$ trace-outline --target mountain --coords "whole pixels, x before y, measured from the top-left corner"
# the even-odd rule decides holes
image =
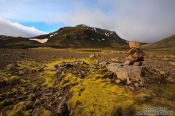
[[[36,47],[43,46],[47,47],[66,48],[70,47],[73,48],[88,48],[107,47],[122,48],[126,46],[127,45],[127,41],[123,39],[120,38],[116,33],[116,32],[98,28],[86,26],[87,25],[78,25],[74,27],[65,27],[58,30],[54,32],[47,34],[38,36],[31,38],[25,38],[17,37],[19,38],[11,37],[7,36],[6,39],[0,39],[1,44],[0,45],[1,46],[10,47],[14,46],[18,47],[22,46],[23,47]]]
[[[19,37],[14,37],[10,36],[0,35],[0,48],[29,48],[41,46],[40,45],[38,42],[29,40],[29,38]]]
[[[171,48],[175,47],[174,44],[175,46],[175,35],[171,35],[173,36],[168,37],[157,42],[145,45],[144,48],[156,49],[165,48]]]
[[[127,41],[123,39],[120,38],[116,33],[116,32],[103,29],[92,27],[91,27],[84,25],[78,25],[74,27],[66,27],[62,28],[55,32],[48,34],[35,37],[35,38],[42,39],[48,39],[48,40],[45,44],[45,46],[58,47],[78,47],[82,48],[83,47],[122,47],[122,46],[127,44]]]

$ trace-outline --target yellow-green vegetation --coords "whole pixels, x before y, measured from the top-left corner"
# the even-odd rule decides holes
[[[156,97],[162,97],[168,100],[173,101],[175,102],[175,84],[169,84],[159,85],[155,84],[154,86],[153,84],[151,89],[153,89],[154,93],[155,93],[159,96]]]
[[[45,116],[53,116],[51,111],[47,110],[43,108],[41,108],[40,111],[40,115]]]
[[[47,64],[46,65],[46,66],[51,67],[52,67],[57,64],[65,62],[71,62],[78,61],[82,61],[88,64],[94,64],[98,62],[98,60],[97,59],[83,58],[74,59],[76,58],[67,59],[63,59],[61,58],[59,59],[58,59]]]
[[[136,92],[126,91],[126,90],[124,86],[117,86],[116,84],[112,83],[110,78],[102,78],[110,72],[106,72],[104,68],[101,67],[100,69],[87,75],[84,79],[71,73],[67,73],[63,72],[58,77],[55,72],[56,71],[44,71],[44,75],[45,83],[48,87],[55,87],[63,89],[68,87],[69,88],[70,88],[69,92],[71,93],[71,96],[67,102],[70,106],[73,111],[73,115],[111,115],[115,115],[121,113],[124,115],[129,115],[127,114],[133,113],[133,114],[137,111],[142,110],[143,105],[152,106],[156,106],[157,101],[156,101],[155,97],[147,103],[145,100],[150,96],[150,92],[149,92],[145,89],[139,92],[135,93]],[[61,60],[57,61],[47,64],[47,66],[52,67],[57,64],[62,63],[70,63],[75,61],[77,61],[73,59],[65,60]],[[90,66],[90,67],[94,64],[98,62],[97,60],[91,61],[90,57],[89,59],[78,59],[78,61],[83,61],[91,65]],[[169,89],[164,91],[163,89],[162,89],[164,94],[165,94],[169,95],[174,93],[168,91]],[[166,104],[158,104],[161,106],[166,106]]]
[[[18,104],[14,105],[12,110],[7,111],[7,115],[10,116],[21,116],[19,115],[24,116],[29,116],[30,115],[30,111],[26,111],[26,108],[27,102],[19,102]]]
[[[58,77],[56,76],[56,72],[54,71],[44,71],[42,75],[43,75],[43,77],[45,80],[44,84],[48,86],[49,87],[58,87]],[[51,62],[45,65],[48,67],[54,67],[54,65],[59,64],[65,62],[69,63],[70,62],[78,61],[82,61],[88,64],[93,64],[98,62],[99,61],[95,59],[91,59],[85,58],[87,59],[83,58],[79,58],[81,59],[61,59]],[[74,84],[73,85],[77,83],[77,82],[81,80],[74,75],[70,73],[68,74],[66,74],[62,73],[61,76],[62,80],[63,79],[60,83],[61,83],[61,86],[60,85],[59,83],[59,87],[62,87],[66,86],[70,84]],[[67,82],[68,81],[70,82]]]
[[[0,106],[8,105],[13,103],[14,101],[15,103],[15,99],[13,98],[8,98],[0,102]]]
[[[48,116],[53,116],[52,112],[48,110],[47,111],[44,107],[40,106],[42,107],[39,107],[35,110],[38,110],[38,113],[35,115]]]
[[[20,80],[21,78],[21,77],[13,75],[9,73],[2,70],[0,70],[0,82],[1,86],[7,85],[14,84]]]
[[[65,87],[69,85],[76,85],[79,81],[80,83],[81,79],[70,73],[67,74],[63,73],[60,75],[61,80],[62,79],[60,83],[58,80],[58,78],[55,71],[44,71],[42,74],[42,76],[45,82],[44,81],[44,85],[45,85],[50,88],[59,87]],[[93,64],[98,62],[99,61],[95,59],[91,59],[85,58],[87,59],[83,58],[79,58],[81,59],[61,59],[51,62],[45,65],[48,67],[54,67],[54,65],[59,64],[65,62],[69,63],[70,62],[78,61],[82,61],[88,64]],[[57,83],[59,82],[60,84]]]
[[[167,99],[175,102],[175,84],[169,84],[165,85],[164,88],[163,86],[161,92],[162,90],[161,95],[161,96]]]
[[[36,61],[20,61],[19,63],[18,61],[17,68],[16,66],[17,70],[26,71],[30,73],[37,72],[44,66],[43,64],[35,62]]]
[[[64,72],[61,76],[62,79],[60,83],[59,82],[59,87],[64,88],[69,86],[73,86],[78,84],[83,80],[81,78],[77,77],[74,75],[70,73],[64,74]]]
[[[18,104],[14,105],[12,109],[7,111],[7,116],[31,116],[31,110],[27,110],[27,105],[30,103],[26,102],[19,102]],[[42,107],[38,107],[37,109],[36,107],[37,114],[36,115],[48,116],[52,116],[52,112],[48,110],[46,110],[46,109]]]
[[[141,110],[144,105],[151,106],[160,106],[167,107],[171,109],[174,107],[173,104],[175,100],[175,92],[174,85],[172,84],[153,85],[146,89],[141,88],[139,91],[131,91],[125,88],[127,86],[120,86],[114,83],[113,79],[111,76],[111,72],[107,71],[106,68],[98,64],[100,63],[102,57],[102,61],[110,61],[110,58],[116,58],[113,56],[120,54],[121,57],[124,51],[116,51],[108,49],[106,50],[99,49],[101,50],[85,50],[81,49],[77,50],[70,50],[71,52],[76,51],[75,54],[80,53],[86,53],[85,57],[75,58],[77,57],[71,58],[70,57],[66,58],[62,57],[62,55],[67,54],[67,49],[59,50],[54,49],[52,60],[47,60],[47,62],[27,61],[22,60],[7,67],[0,69],[0,86],[1,84],[0,93],[0,108],[6,111],[7,115],[31,115],[36,113],[47,116],[55,114],[54,108],[54,104],[59,105],[60,101],[64,98],[65,92],[70,93],[68,99],[66,98],[67,103],[70,107],[74,115],[85,115],[90,116],[97,115],[113,115],[122,114],[127,116]],[[32,49],[32,54],[34,50],[37,50],[38,51],[34,54],[46,52],[50,53],[53,50],[49,48],[47,49],[38,48],[38,49]],[[88,55],[99,52],[102,56],[98,58],[86,58],[90,56]],[[151,53],[161,59],[161,56],[158,57],[159,51]],[[168,58],[174,60],[174,55],[168,55]],[[146,62],[150,61],[150,64],[154,64],[152,59],[148,59]],[[57,98],[61,99],[54,102],[52,106],[53,99],[55,100]],[[149,56],[151,52],[146,51]],[[50,56],[45,55],[45,56],[50,58]],[[66,52],[66,53],[62,54],[62,52]],[[41,56],[36,56],[41,58],[42,60]],[[27,101],[31,103],[25,102]],[[58,54],[55,56],[53,55]],[[153,91],[146,91],[151,90]]]
[[[51,88],[58,87],[57,83],[58,85],[58,80],[56,76],[56,72],[50,71],[45,71],[42,76],[42,77],[44,80],[44,81],[43,85],[45,85],[49,88]]]
[[[71,88],[70,92],[72,93],[72,97],[69,99],[68,103],[73,110],[75,116],[78,115],[84,115],[89,116],[96,115],[103,116],[110,115],[119,109],[122,109],[122,113],[125,114],[127,114],[129,110],[127,110],[133,106],[136,100],[134,99],[140,99],[142,98],[147,94],[143,93],[135,94],[135,95],[131,92],[126,92],[124,87],[120,87],[114,84],[113,85],[109,79],[107,79],[95,78],[101,76],[100,74],[91,74],[83,81],[77,85]],[[134,108],[133,111],[134,113]]]

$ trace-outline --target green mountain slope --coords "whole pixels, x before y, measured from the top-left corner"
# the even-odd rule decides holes
[[[158,49],[163,48],[175,48],[175,35],[168,37],[164,39],[163,39],[160,41],[150,44],[145,45],[144,48]]]
[[[123,47],[123,45],[127,45],[127,41],[123,39],[120,38],[115,32],[103,29],[90,27],[89,26],[81,25],[77,25],[79,26],[71,27],[66,27],[62,28],[55,32],[48,34],[35,37],[41,39],[48,38],[48,40],[45,44],[45,46],[56,47],[62,47],[60,48],[71,47],[79,48],[88,47],[109,47]]]

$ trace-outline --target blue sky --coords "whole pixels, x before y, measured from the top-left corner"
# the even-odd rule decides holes
[[[19,23],[25,26],[30,27],[32,26],[38,29],[48,33],[51,32],[53,32],[57,30],[62,27],[64,27],[64,24],[60,22],[61,23],[50,24],[42,22],[21,22]]]
[[[46,33],[52,32],[57,30],[61,27],[66,26],[74,26],[80,24],[84,24],[97,27],[108,29],[116,32],[123,38],[128,40],[135,39],[139,41],[146,42],[153,42],[161,39],[168,36],[175,34],[175,0],[0,0],[0,34],[19,36],[33,36]]]

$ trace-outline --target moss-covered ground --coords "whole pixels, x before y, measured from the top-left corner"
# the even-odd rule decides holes
[[[104,58],[101,55],[100,58],[90,58],[86,57],[74,58],[56,58],[52,60],[45,62],[40,62],[32,60],[22,60],[11,63],[0,68],[0,111],[7,114],[9,116],[20,116],[41,115],[45,116],[58,115],[68,115],[64,112],[68,112],[68,114],[76,116],[104,116],[108,115],[121,116],[132,116],[136,115],[137,111],[142,111],[143,106],[150,106],[154,107],[156,106],[165,107],[169,110],[174,111],[175,107],[175,84],[171,84],[167,83],[159,85],[160,84],[154,84],[149,87],[151,88],[140,88],[139,90],[129,91],[125,86],[121,85],[117,85],[113,79],[111,72],[107,71],[105,67],[97,65],[100,61],[106,59],[110,60],[108,57]],[[146,65],[150,65],[154,57],[149,56],[147,62],[146,60]],[[100,50],[100,53],[104,52],[105,57],[109,52],[109,50],[106,51]],[[68,108],[60,109],[65,103]],[[173,62],[173,55],[169,57]],[[81,50],[77,50],[77,52],[85,52]],[[152,54],[156,56],[155,58],[159,57],[158,55]],[[162,63],[167,61],[162,59]],[[169,67],[169,64],[165,65]]]

